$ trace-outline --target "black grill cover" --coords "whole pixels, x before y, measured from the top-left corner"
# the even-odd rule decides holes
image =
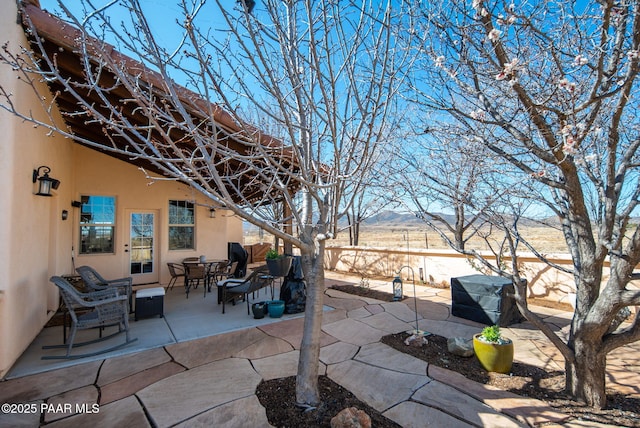
[[[507,326],[513,323],[520,322],[523,318],[516,306],[514,295],[514,287],[511,280],[500,277],[480,275],[470,275],[461,277],[451,278],[452,308],[452,315],[489,325]]]
[[[285,301],[285,313],[290,314],[304,312],[306,305],[306,284],[304,280],[304,276],[302,271],[301,256],[293,256],[292,264],[287,276],[285,278],[280,291],[280,300]]]
[[[232,242],[228,242],[228,259],[230,263],[237,261],[238,263],[235,271],[232,273],[234,278],[243,278],[246,274],[246,269],[248,258],[248,252],[244,249],[240,243]]]

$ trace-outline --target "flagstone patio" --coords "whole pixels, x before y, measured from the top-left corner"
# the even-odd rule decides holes
[[[121,352],[92,359],[57,362],[41,361],[41,342],[61,339],[60,329],[39,337],[11,371],[8,379],[0,384],[0,402],[35,404],[36,413],[0,414],[0,426],[120,426],[218,426],[222,427],[269,426],[265,411],[254,394],[259,381],[294,375],[297,367],[303,319],[300,315],[271,319],[255,320],[246,314],[246,305],[236,305],[223,316],[212,294],[204,298],[193,292],[187,300],[177,288],[168,293],[164,317],[132,322],[132,330],[139,339]],[[434,426],[522,426],[563,424],[566,415],[555,411],[540,401],[519,396],[470,381],[454,372],[424,363],[378,342],[382,336],[415,328],[414,299],[390,303],[366,299],[327,288],[321,341],[320,371],[403,427],[424,427],[427,420]],[[481,324],[450,316],[450,291],[419,286],[417,290],[418,328],[447,337],[470,336],[481,329]],[[544,339],[524,322],[504,329],[516,340],[516,360],[543,367],[561,369],[561,360]],[[640,397],[639,354],[622,353],[609,359],[609,384]],[[569,314],[541,307],[540,313],[550,318],[560,330],[569,323]],[[326,285],[359,280],[328,272]],[[203,313],[198,318],[193,314],[201,304]],[[391,286],[381,282],[370,286],[386,288]],[[97,404],[98,413],[89,412]]]

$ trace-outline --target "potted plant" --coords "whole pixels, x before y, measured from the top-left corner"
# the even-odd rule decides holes
[[[269,249],[267,252],[265,257],[267,266],[269,270],[270,275],[276,277],[283,277],[287,275],[291,266],[292,261],[292,257],[284,255],[279,254],[276,249]]]
[[[512,340],[502,336],[499,326],[493,325],[484,328],[481,333],[474,335],[473,340],[473,345],[476,356],[484,369],[490,372],[505,373],[509,373],[511,369],[513,361],[514,349]]]

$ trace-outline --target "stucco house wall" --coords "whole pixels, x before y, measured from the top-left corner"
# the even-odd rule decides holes
[[[170,278],[165,263],[203,254],[210,258],[227,258],[227,242],[242,242],[242,222],[227,211],[217,210],[215,219],[209,216],[210,202],[187,186],[174,181],[159,181],[152,184],[138,168],[94,150],[83,147],[55,134],[47,136],[47,130],[25,122],[4,110],[0,110],[0,275],[0,377],[4,376],[58,308],[59,301],[57,289],[48,280],[53,275],[72,274],[75,267],[85,264],[93,266],[107,278],[128,276],[128,257],[125,246],[128,236],[126,216],[130,210],[153,210],[157,215],[157,240],[156,244],[158,277],[159,284],[166,284]],[[80,209],[72,206],[72,201],[79,201],[81,195],[110,195],[116,197],[115,249],[113,254],[81,256],[78,251]],[[196,248],[192,250],[168,251],[168,203],[170,199],[189,200],[196,202]],[[4,88],[10,88],[13,100],[21,111],[31,111],[34,116],[45,118],[42,107],[32,92],[10,67],[0,64],[0,80]],[[0,43],[8,42],[11,50],[18,52],[20,47],[28,45],[18,18],[16,0],[0,0]],[[62,182],[52,197],[36,196],[37,184],[32,182],[32,171],[43,164],[51,168],[50,176]],[[62,220],[62,210],[68,211],[68,220]]]

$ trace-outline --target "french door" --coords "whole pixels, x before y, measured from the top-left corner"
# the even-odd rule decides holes
[[[129,235],[128,244],[126,244],[125,254],[128,255],[128,272],[133,278],[133,284],[139,284],[154,283],[159,281],[159,273],[156,246],[157,244],[157,222],[158,214],[157,210],[127,210],[127,215],[129,223]]]

